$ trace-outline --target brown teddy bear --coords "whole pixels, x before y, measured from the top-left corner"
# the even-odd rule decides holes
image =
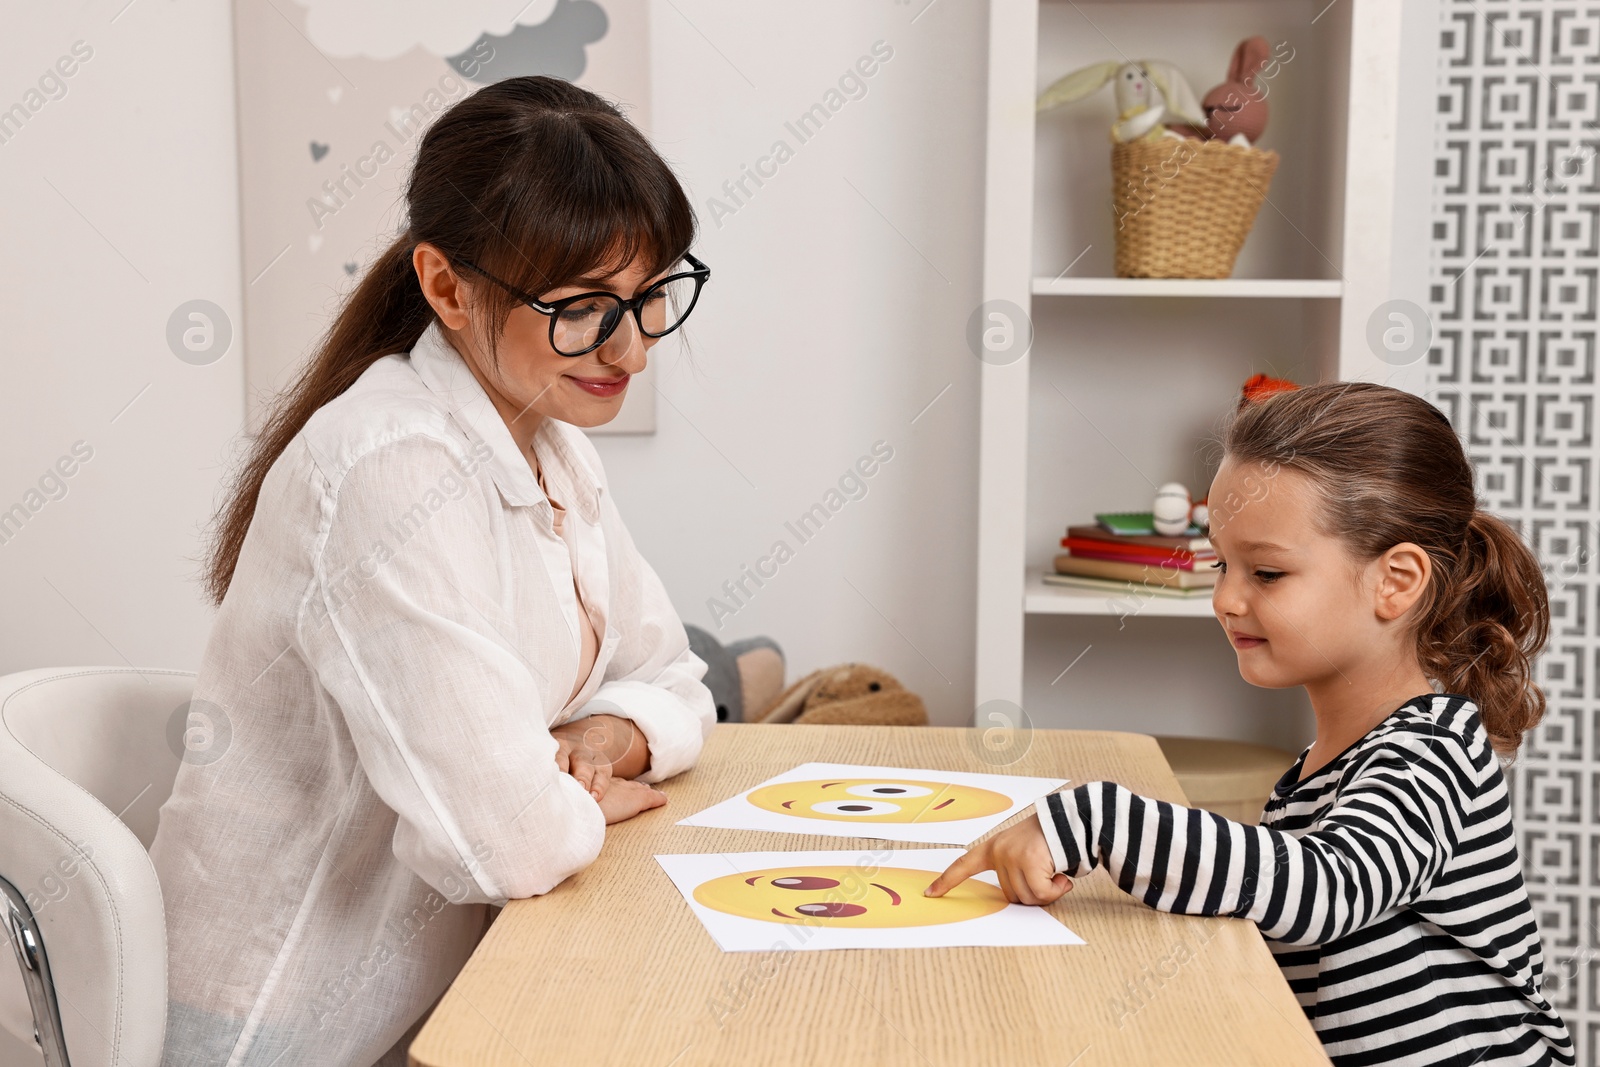
[[[763,715],[748,721],[769,723],[884,725],[927,725],[927,712],[920,697],[904,688],[900,682],[887,672],[865,664],[850,663],[815,671],[791,685]]]

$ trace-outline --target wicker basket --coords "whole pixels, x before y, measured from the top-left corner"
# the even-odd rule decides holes
[[[1120,277],[1185,278],[1229,278],[1238,253],[1265,198],[1279,159],[1276,152],[1236,146],[1219,141],[1164,138],[1113,145],[1112,151],[1114,220],[1116,227],[1115,274]]]

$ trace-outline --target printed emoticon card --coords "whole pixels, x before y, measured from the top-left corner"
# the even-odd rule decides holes
[[[1085,942],[1042,908],[1008,904],[990,872],[982,872],[939,898],[923,897],[923,889],[962,852],[956,849],[882,849],[871,853],[833,852],[767,852],[655,856],[697,916],[723,951],[766,951],[778,947],[814,949],[849,948],[1075,945]]]
[[[680,821],[681,825],[877,838],[908,842],[967,845],[1041,796],[1062,787],[1066,780],[979,773],[818,763],[806,763]]]

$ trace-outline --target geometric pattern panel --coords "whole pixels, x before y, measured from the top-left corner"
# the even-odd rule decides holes
[[[1595,686],[1600,667],[1600,451],[1596,439],[1596,314],[1600,293],[1600,2],[1442,0],[1436,93],[1429,308],[1435,337],[1428,355],[1428,397],[1450,416],[1475,465],[1480,505],[1508,520],[1536,551],[1545,572],[1552,612],[1550,639],[1536,669],[1549,709],[1508,772],[1523,865],[1546,953],[1546,994],[1567,1021],[1584,1064],[1600,1061],[1600,753],[1600,701]]]

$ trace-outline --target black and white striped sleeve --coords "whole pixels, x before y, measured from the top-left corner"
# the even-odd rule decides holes
[[[1102,865],[1123,890],[1163,912],[1250,918],[1267,937],[1290,944],[1322,944],[1355,932],[1390,910],[1421,898],[1448,860],[1461,833],[1465,803],[1456,769],[1425,738],[1377,745],[1340,790],[1338,798],[1321,821],[1301,835],[1236,822],[1208,812],[1144,797],[1112,782],[1092,782],[1042,798],[1035,804],[1058,871],[1079,877]]]

